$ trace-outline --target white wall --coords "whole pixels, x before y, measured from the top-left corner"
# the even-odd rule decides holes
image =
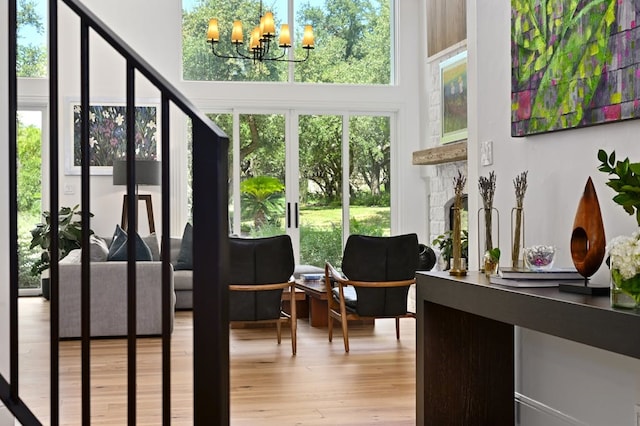
[[[611,201],[614,192],[604,185],[608,177],[597,170],[598,162],[596,156],[598,149],[615,150],[619,157],[629,156],[633,161],[640,161],[640,151],[637,147],[637,135],[640,129],[640,121],[631,121],[521,138],[510,138],[510,2],[506,0],[485,0],[479,8],[477,2],[468,2],[469,93],[469,185],[475,186],[479,175],[486,175],[494,169],[497,176],[495,206],[501,213],[500,247],[509,247],[510,235],[509,213],[515,202],[512,179],[523,170],[529,170],[529,187],[524,200],[526,244],[547,243],[559,247],[557,266],[572,266],[569,244],[576,208],[588,176],[592,177],[599,197],[607,238],[630,233],[637,228],[636,220]],[[640,402],[640,361],[521,329],[521,354],[519,391],[534,399],[588,424],[627,425],[634,424],[634,403]],[[494,164],[485,168],[479,163],[478,147],[481,141],[493,140]],[[550,417],[542,415],[523,419],[526,425],[545,425],[551,423]],[[476,191],[469,192],[469,212],[477,211],[480,205]],[[608,283],[608,269],[604,265],[593,278],[594,282]],[[510,258],[510,250],[505,249],[501,264],[506,267]],[[475,247],[477,234],[471,226],[470,247]],[[634,340],[638,331],[630,331]]]

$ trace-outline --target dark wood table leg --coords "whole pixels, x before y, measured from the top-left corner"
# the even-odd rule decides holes
[[[493,320],[429,302],[424,302],[424,319],[417,332],[424,334],[418,337],[419,346],[423,346],[423,350],[418,351],[418,373],[423,375],[418,391],[418,424],[438,425],[449,424],[472,425],[514,425],[514,337],[512,325]]]
[[[311,327],[328,327],[328,308],[327,301],[316,297],[308,296],[309,320]]]

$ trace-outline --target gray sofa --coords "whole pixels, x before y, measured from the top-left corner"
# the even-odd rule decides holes
[[[127,261],[93,261],[91,265],[90,281],[91,285],[90,303],[91,317],[91,337],[125,336],[127,332]],[[162,263],[158,261],[137,262],[137,336],[160,335],[162,332],[161,307],[162,303],[161,284]],[[60,261],[59,270],[60,338],[76,338],[81,336],[81,291],[80,287],[81,277],[81,267],[78,254],[70,255]],[[175,296],[173,267],[170,276],[170,287],[174,296],[172,302],[171,328],[173,328],[173,313],[176,300]]]
[[[193,275],[192,270],[174,270],[174,284],[176,299],[175,310],[187,310],[193,308],[193,292],[192,279]],[[180,252],[182,239],[173,237],[170,240],[170,249],[171,260],[174,266]]]

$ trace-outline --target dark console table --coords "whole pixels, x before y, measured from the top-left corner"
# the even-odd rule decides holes
[[[490,284],[483,274],[470,271],[466,277],[452,277],[446,272],[418,272],[417,277],[416,305],[417,309],[417,350],[416,361],[417,425],[463,424],[514,425],[514,325],[640,359],[640,339],[629,338],[629,331],[640,330],[640,315],[632,311],[611,309],[608,297],[598,297],[559,292],[557,288],[516,288]]]

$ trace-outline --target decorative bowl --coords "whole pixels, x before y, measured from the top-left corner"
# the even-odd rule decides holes
[[[551,269],[553,266],[556,250],[555,246],[545,245],[535,245],[524,249],[524,263],[527,268],[533,271],[543,271]]]

